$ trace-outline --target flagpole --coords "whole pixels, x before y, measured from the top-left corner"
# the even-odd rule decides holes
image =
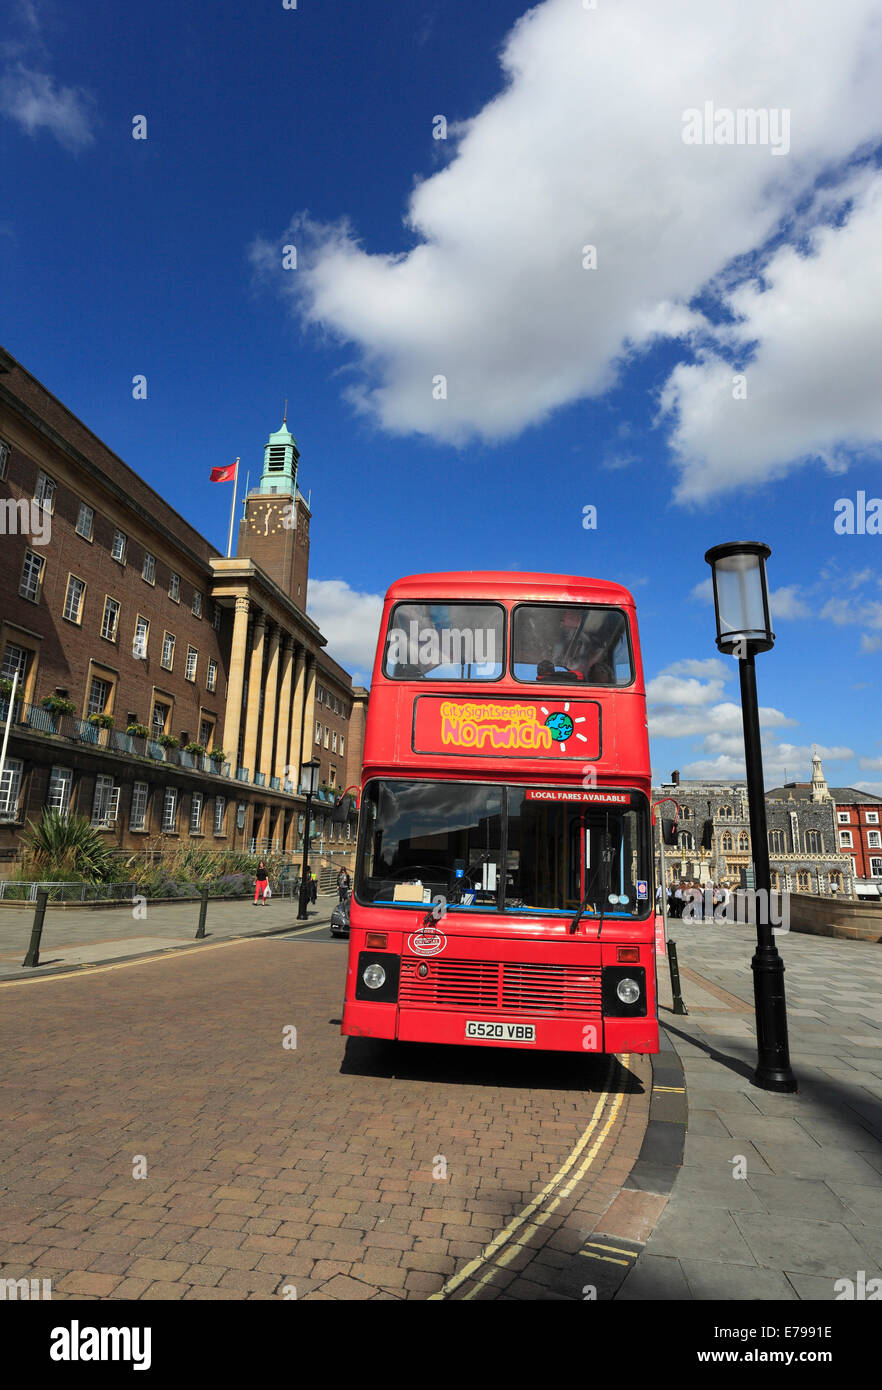
[[[231,558],[234,520],[235,515],[236,495],[238,476],[238,470],[239,458],[237,457],[235,464],[233,497],[231,509],[229,533],[227,558]]]

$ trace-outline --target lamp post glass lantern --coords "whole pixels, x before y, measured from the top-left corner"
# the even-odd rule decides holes
[[[309,875],[309,848],[312,825],[311,820],[311,803],[319,784],[320,761],[315,758],[302,765],[300,788],[306,799],[304,822],[303,860],[297,921],[307,920],[307,905],[310,898]]]
[[[740,678],[749,814],[756,900],[757,948],[752,961],[758,1052],[754,1081],[761,1088],[781,1092],[794,1092],[798,1087],[790,1066],[783,964],[774,941],[771,923],[771,882],[754,654],[772,649],[775,639],[771,626],[765,563],[771,552],[769,545],[757,542],[719,544],[706,552],[705,559],[712,567],[718,650],[738,658]],[[751,891],[749,879],[744,891]]]
[[[740,656],[750,650],[754,652],[771,650],[776,637],[772,631],[765,563],[771,552],[769,545],[757,542],[720,544],[708,551],[705,558],[712,568],[718,649],[726,653]]]

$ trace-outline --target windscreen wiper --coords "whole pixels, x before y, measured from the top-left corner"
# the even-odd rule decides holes
[[[595,891],[595,884],[599,891],[601,904],[600,930],[603,924],[603,903],[607,901],[611,879],[611,873],[614,851],[609,831],[603,831],[600,837],[600,859],[597,868],[580,906],[569,926],[569,933],[573,934],[577,931],[580,920]]]

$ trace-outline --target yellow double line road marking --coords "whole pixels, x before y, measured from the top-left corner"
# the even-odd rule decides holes
[[[597,1242],[587,1241],[584,1248],[578,1252],[583,1257],[595,1259],[628,1267],[636,1258],[635,1252]],[[619,1255],[626,1255],[628,1259],[618,1259],[611,1255],[603,1255],[593,1253],[600,1250],[607,1250]]]
[[[612,1056],[602,1092],[587,1127],[558,1171],[537,1196],[471,1261],[457,1274],[447,1281],[440,1291],[429,1296],[431,1301],[445,1299],[487,1263],[491,1266],[465,1298],[471,1300],[492,1278],[495,1271],[510,1262],[529,1239],[550,1217],[557,1208],[573,1191],[586,1174],[606,1139],[623,1103],[623,1092],[615,1096],[607,1119],[582,1163],[556,1196],[552,1195],[576,1163],[600,1123],[607,1102],[617,1059]],[[523,1231],[508,1249],[503,1250],[522,1226]],[[625,1054],[621,1065],[627,1067],[630,1054]]]

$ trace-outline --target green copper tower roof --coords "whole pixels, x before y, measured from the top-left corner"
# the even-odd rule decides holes
[[[287,426],[286,416],[279,430],[270,434],[264,452],[264,465],[259,487],[260,492],[267,493],[277,492],[294,494],[296,490],[297,468],[300,456],[296,441]]]

